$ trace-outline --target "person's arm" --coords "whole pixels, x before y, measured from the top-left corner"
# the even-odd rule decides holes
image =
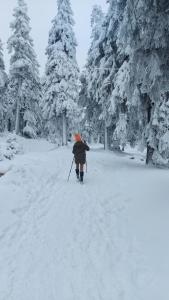
[[[85,140],[82,142],[84,142],[85,150],[87,151],[91,150],[90,149]]]
[[[90,149],[90,148],[86,143],[86,151],[89,151]]]
[[[75,156],[76,149],[75,151],[76,147],[74,143],[72,154],[73,153]]]

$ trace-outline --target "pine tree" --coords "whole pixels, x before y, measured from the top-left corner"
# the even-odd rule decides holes
[[[5,128],[5,98],[7,86],[7,80],[8,82],[7,76],[5,72],[5,67],[3,57],[3,51],[2,42],[0,39],[0,131],[2,132]]]
[[[74,25],[73,14],[69,0],[58,0],[58,11],[56,16],[53,21],[53,25],[49,33],[48,47],[46,52],[47,56],[46,73],[46,80],[44,88],[43,107],[43,115],[46,122],[46,132],[49,136],[54,138],[58,137],[62,137],[62,144],[66,146],[67,142],[68,130],[70,131],[74,124],[78,110],[77,106],[79,85],[79,71],[76,59],[76,48],[77,44],[73,28]]]
[[[168,111],[169,88],[168,84],[169,76],[168,69],[169,71],[169,12],[165,7],[159,6],[159,1],[141,0],[135,3],[133,0],[128,0],[123,21],[120,32],[120,39],[123,45],[123,48],[126,48],[130,57],[129,69],[130,79],[128,83],[127,94],[128,102],[131,109],[129,110],[137,113],[136,117],[130,113],[130,121],[133,117],[139,119],[138,135],[142,134],[144,144],[147,148],[147,164],[154,163],[168,163],[169,157],[168,146],[166,142],[166,137],[168,134]]]
[[[14,20],[10,26],[12,31],[12,35],[8,41],[8,48],[11,55],[10,64],[9,85],[8,94],[9,108],[8,121],[10,125],[10,129],[15,129],[16,134],[23,134],[28,137],[36,137],[38,129],[39,119],[40,116],[39,111],[39,104],[41,89],[39,75],[38,65],[36,55],[33,48],[33,41],[30,36],[30,20],[27,13],[27,6],[24,0],[18,0],[18,6],[14,10],[13,17],[14,15]]]

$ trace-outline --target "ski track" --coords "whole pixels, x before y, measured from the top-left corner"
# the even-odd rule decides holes
[[[72,173],[70,182],[66,182],[71,160],[71,149],[63,148],[37,155],[33,153],[17,158],[10,174],[3,178],[1,182],[10,184],[25,191],[23,203],[12,211],[16,218],[15,222],[6,227],[0,234],[0,300],[114,300],[112,299],[123,300],[145,299],[144,289],[153,286],[153,277],[147,264],[146,257],[141,250],[131,227],[130,212],[133,208],[134,195],[126,192],[127,186],[125,178],[131,174],[134,163],[123,157],[124,165],[119,168],[121,157],[114,158],[111,152],[104,155],[102,151],[94,151],[89,154],[88,172],[85,176],[84,186],[77,183]],[[140,172],[144,171],[143,163],[137,162]],[[131,173],[127,175],[127,165],[131,165]]]

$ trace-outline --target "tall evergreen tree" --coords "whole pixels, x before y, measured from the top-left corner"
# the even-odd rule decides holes
[[[121,84],[122,74],[127,68],[127,63],[124,62],[128,59],[123,51],[120,52],[117,44],[119,27],[122,20],[126,3],[126,0],[110,0],[109,3],[108,11],[105,17],[99,8],[95,7],[92,14],[92,42],[88,56],[88,63],[86,67],[87,70],[88,92],[89,101],[97,108],[97,115],[96,120],[100,121],[102,131],[104,130],[105,149],[109,148],[116,138],[119,148],[119,144],[125,144],[127,137],[126,96],[124,92],[118,93],[113,92]],[[98,131],[99,126],[96,127]]]
[[[11,55],[10,63],[9,86],[8,97],[10,108],[10,113],[8,117],[11,129],[15,128],[16,134],[23,134],[29,137],[35,137],[37,133],[39,121],[39,111],[40,89],[41,91],[38,66],[36,55],[33,48],[33,41],[30,35],[30,20],[27,13],[27,6],[24,0],[18,0],[18,6],[14,10],[13,17],[14,15],[14,20],[10,26],[12,31],[12,35],[8,41],[8,48]]]
[[[3,57],[3,53],[2,42],[0,39],[0,131],[3,131],[5,127],[5,98],[7,86],[7,76],[5,72],[5,67]]]
[[[169,99],[169,54],[169,12],[164,2],[156,1],[146,0],[142,0],[135,2],[132,0],[128,0],[123,21],[120,32],[120,38],[123,48],[127,49],[130,56],[130,60],[129,69],[130,79],[128,83],[127,96],[130,107],[130,112],[135,112],[138,120],[139,120],[138,135],[142,134],[144,144],[147,148],[147,164],[152,163],[169,163],[169,143],[166,138],[168,135],[168,119],[169,109],[168,105]],[[130,120],[136,117],[134,115],[130,114]]]
[[[49,33],[48,47],[46,52],[47,56],[46,73],[46,80],[44,88],[43,107],[43,115],[46,122],[46,133],[52,137],[61,137],[63,145],[67,144],[68,129],[70,130],[76,117],[79,85],[78,81],[79,79],[79,71],[76,59],[76,48],[77,44],[73,28],[74,25],[73,14],[69,0],[57,0],[58,7],[58,11],[56,16],[53,21],[53,25]]]
[[[101,48],[103,53],[102,57],[100,61],[100,75],[98,78],[98,85],[100,88],[100,102],[102,106],[102,113],[101,117],[105,125],[105,145],[107,149],[113,143],[115,147],[119,147],[119,143],[124,145],[125,138],[125,134],[126,130],[124,130],[126,126],[125,122],[127,118],[125,117],[126,109],[126,96],[122,93],[115,97],[114,89],[116,88],[116,81],[123,81],[122,76],[118,76],[118,72],[122,74],[124,70],[123,64],[127,59],[124,53],[119,51],[118,44],[117,45],[119,27],[122,20],[126,3],[126,0],[110,0],[107,14],[104,21],[103,28],[100,41],[102,46]],[[120,71],[121,67],[123,69]]]
[[[94,139],[101,133],[103,125],[100,119],[101,111],[102,113],[102,108],[99,102],[99,93],[98,78],[100,73],[99,64],[101,58],[100,47],[100,37],[102,30],[102,26],[104,18],[103,12],[100,6],[96,5],[93,8],[91,16],[91,26],[92,30],[91,39],[91,45],[88,52],[87,62],[85,68],[85,70],[81,76],[81,87],[79,101],[80,106],[84,107],[84,116],[83,123],[86,128],[83,129],[87,130],[89,135],[93,135]]]

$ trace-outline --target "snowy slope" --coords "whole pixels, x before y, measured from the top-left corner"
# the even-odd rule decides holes
[[[35,141],[28,145],[23,141],[26,154],[17,156],[10,164],[11,170],[5,176],[0,178],[0,300],[102,300],[169,300],[168,284],[169,268],[169,243],[167,232],[169,221],[169,174],[167,170],[154,169],[146,168],[138,155],[135,160],[130,160],[130,155],[105,152],[101,149],[93,148],[88,155],[88,172],[85,176],[85,182],[83,186],[77,183],[73,173],[68,184],[67,177],[72,158],[71,147],[54,149],[53,145],[42,140],[40,148],[39,143]]]

